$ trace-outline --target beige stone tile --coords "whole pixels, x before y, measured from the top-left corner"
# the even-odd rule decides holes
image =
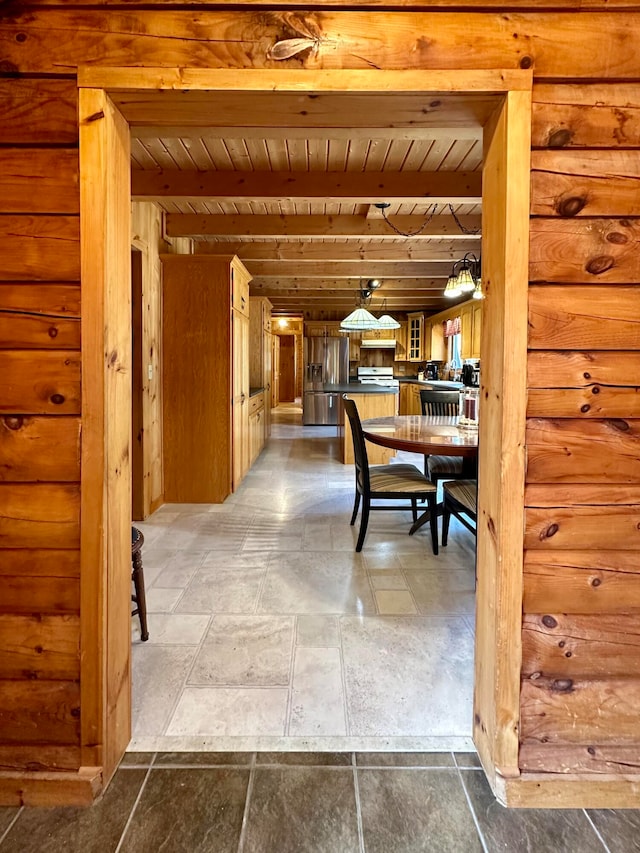
[[[301,646],[316,647],[336,647],[340,645],[338,618],[333,616],[298,615],[296,619],[297,627],[296,644]]]
[[[240,736],[250,734],[254,736],[276,736],[285,734],[288,697],[288,688],[209,688],[187,687],[181,696],[166,733],[173,736],[180,736],[188,734],[231,736]]]
[[[375,597],[380,615],[414,615],[418,612],[410,592],[402,590],[376,590]]]
[[[373,570],[368,570],[370,580],[374,590],[399,590],[408,589],[407,581],[401,571],[397,570],[385,570],[387,569]]]
[[[345,707],[340,654],[338,648],[310,648],[298,647],[295,653],[290,714],[288,734],[292,736],[301,736],[346,735]]]

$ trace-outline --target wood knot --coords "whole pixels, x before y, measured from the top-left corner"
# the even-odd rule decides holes
[[[96,121],[100,119],[104,118],[104,111],[101,110],[94,113],[87,117],[86,122],[89,123]]]
[[[24,420],[22,416],[8,416],[4,418],[4,423],[7,428],[13,431],[15,431],[19,429],[23,426]]]
[[[551,684],[551,690],[555,692],[572,692],[573,688],[573,679],[555,679]]]
[[[609,425],[618,431],[625,432],[629,431],[630,427],[627,421],[620,419],[608,419]]]
[[[548,147],[553,148],[559,148],[567,145],[572,141],[573,134],[570,130],[563,128],[551,132],[548,139]]]
[[[536,671],[529,676],[530,680],[535,680],[539,679],[542,675],[541,671]]]
[[[543,625],[548,628],[556,628],[558,624],[556,619],[550,615],[544,615],[541,620]]]
[[[595,756],[596,754],[596,750],[594,747],[590,746],[588,748],[587,746],[587,751],[591,756]]]
[[[606,240],[612,244],[621,245],[628,243],[629,239],[628,236],[619,232],[611,232],[606,236]]]
[[[520,58],[519,67],[522,69],[530,69],[533,65],[533,57],[526,55]]]
[[[51,338],[55,338],[58,334],[58,330],[55,326],[51,326],[48,330],[48,333]]]
[[[50,399],[53,404],[58,405],[59,405],[65,402],[65,397],[61,394],[57,393],[52,395],[51,395]]]
[[[591,583],[592,587],[598,587],[602,584],[602,580],[600,578],[596,577],[592,579]]]
[[[550,538],[554,536],[559,530],[559,526],[556,522],[547,527],[547,529],[540,532],[540,539],[541,541],[546,538]]]
[[[15,37],[15,41],[21,44],[27,41],[27,37],[26,33],[22,32],[18,32]]]
[[[42,654],[44,650],[42,646],[38,645],[37,644],[34,649],[37,654]]]
[[[583,376],[585,379],[589,379],[591,378],[591,374],[589,372],[585,372],[584,371]]]
[[[75,707],[70,710],[71,717],[78,718],[80,717],[80,709],[79,707]]]
[[[591,408],[589,404],[583,404],[580,409],[581,412],[583,413],[587,413],[590,409]]]
[[[585,206],[587,202],[586,198],[577,196],[573,196],[559,201],[556,205],[556,209],[559,215],[565,217],[572,217],[577,215]]]
[[[474,720],[476,724],[477,725],[479,725],[481,723],[481,719],[479,715],[480,714],[475,713],[474,716]]]
[[[593,275],[599,275],[605,273],[613,267],[615,263],[615,259],[609,255],[601,255],[590,260],[586,265],[585,270]]]
[[[592,390],[592,394],[597,395],[600,393],[600,389],[598,386],[594,386],[591,390]]]

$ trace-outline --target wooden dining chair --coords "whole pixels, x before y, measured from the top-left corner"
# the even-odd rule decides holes
[[[443,486],[443,510],[442,545],[447,546],[450,518],[453,513],[463,525],[475,535],[477,527],[477,480],[459,480],[446,482]]]
[[[424,388],[420,393],[422,413],[424,415],[457,417],[459,413],[459,395],[457,391],[436,391]],[[463,475],[463,464],[462,457],[438,455],[425,455],[424,468],[425,475],[437,486],[439,481],[443,480],[460,479]]]
[[[355,465],[355,502],[350,524],[354,526],[362,498],[362,509],[359,534],[355,550],[359,553],[364,545],[370,510],[406,510],[411,507],[414,522],[418,519],[417,502],[426,500],[430,515],[430,523],[433,554],[438,555],[436,487],[419,470],[416,466],[409,464],[393,464],[369,466],[365,440],[358,411],[355,402],[343,395],[343,405],[350,424],[353,442]],[[409,505],[401,504],[372,506],[372,500],[397,500],[410,501]]]

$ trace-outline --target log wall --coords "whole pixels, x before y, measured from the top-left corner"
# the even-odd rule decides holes
[[[357,3],[323,2],[324,12],[285,1],[276,12],[260,1],[244,4],[132,2],[111,10],[108,2],[42,0],[21,17],[14,3],[0,9],[0,405],[0,659],[0,771],[73,771],[82,766],[80,667],[79,450],[81,432],[79,191],[76,68],[79,64],[275,68],[534,68],[528,428],[520,767],[523,771],[621,773],[638,766],[640,675],[637,639],[640,627],[640,504],[637,441],[640,419],[639,227],[640,67],[636,35],[640,27],[640,4],[625,0],[512,1],[509,12],[492,0],[440,0],[427,12],[413,12],[411,2],[366,3],[379,11],[360,11]],[[1,784],[0,793],[8,803],[26,799],[21,784]],[[275,44],[292,39],[289,50],[274,49]]]

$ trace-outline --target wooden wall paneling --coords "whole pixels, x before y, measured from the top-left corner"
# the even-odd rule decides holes
[[[458,12],[399,12],[389,13],[308,11],[300,24],[286,12],[258,12],[200,11],[196,22],[188,12],[169,10],[139,10],[119,19],[105,11],[84,11],[82,31],[77,29],[78,11],[55,8],[30,11],[28,20],[13,19],[4,24],[4,61],[21,73],[55,73],[87,63],[163,66],[170,55],[172,66],[215,68],[219,67],[282,66],[277,44],[297,37],[310,40],[299,44],[290,64],[321,68],[341,68],[363,63],[377,68],[416,68],[459,69],[462,63],[470,69],[535,68],[537,79],[637,78],[637,55],[633,39],[620,37],[622,26],[627,33],[640,28],[640,14],[635,11],[626,12],[624,24],[612,13],[600,11],[580,13],[580,51],[575,50],[576,13],[524,12],[506,19],[504,11],[465,12],[463,33]],[[202,36],[213,32],[220,34],[214,41]],[[427,43],[428,55],[415,47]],[[135,38],[143,31],[145,38]]]
[[[23,771],[28,768],[31,773],[44,773],[48,771],[58,772],[63,771],[76,771],[80,766],[80,748],[68,744],[60,746],[45,744],[11,744],[7,745],[0,745],[0,772]]]
[[[640,277],[640,253],[636,250],[640,237],[640,223],[631,219],[578,218],[568,219],[532,219],[530,229],[530,279],[534,282],[551,282],[600,284],[608,282],[615,284],[636,283]]]
[[[528,484],[525,489],[525,506],[544,507],[603,506],[608,506],[616,503],[622,505],[633,505],[640,502],[640,484],[613,484],[609,483],[597,484],[565,484]]]
[[[16,573],[15,575],[7,574],[2,575],[2,600],[0,604],[0,613],[22,614],[65,613],[78,613],[80,606],[80,589],[79,580],[74,578],[51,576],[43,576],[36,579],[32,576],[21,576]],[[48,570],[53,576],[56,569],[57,554],[53,551],[43,552],[49,554]],[[8,551],[2,551],[2,559],[6,561]]]
[[[614,75],[604,72],[593,76],[603,78],[585,85],[578,83],[536,83],[533,88],[532,146],[543,148],[588,148],[611,149],[637,147],[640,136],[640,96],[636,82],[626,83],[618,81],[609,83],[605,79]],[[569,78],[573,76],[569,71],[565,76]]]
[[[636,216],[640,215],[640,177],[637,164],[638,152],[627,150],[590,150],[586,151],[566,150],[540,150],[532,152],[531,193],[531,211],[533,215],[566,217],[601,216]]]
[[[72,415],[79,414],[81,406],[80,367],[81,358],[78,351],[35,351],[31,350],[7,351],[0,350],[0,413],[12,415],[19,414],[41,414]]]
[[[0,159],[0,213],[79,214],[78,174],[78,149],[46,149],[5,148]]]
[[[7,145],[21,144],[76,145],[78,138],[78,119],[77,112],[78,92],[75,79],[14,78],[0,79],[0,144]]]
[[[594,385],[606,385],[635,387],[640,371],[640,352],[626,351],[540,351],[529,351],[527,367],[527,384],[530,389],[549,389],[588,388]]]
[[[80,422],[78,417],[31,417],[19,416],[0,416],[0,482],[80,482]]]
[[[79,681],[80,660],[79,647],[79,617],[75,615],[22,615],[0,614],[0,646],[4,650],[0,660],[0,679],[16,679],[74,681]]]
[[[629,775],[640,771],[640,751],[637,746],[599,745],[544,743],[533,742],[522,745],[520,751],[520,766],[525,771],[544,773],[581,774],[583,779],[585,773],[616,774]]]
[[[1,214],[0,219],[0,241],[3,247],[3,251],[0,257],[0,280],[55,281],[80,280],[79,256],[79,218],[73,216],[29,215],[15,215]]]
[[[595,679],[547,678],[542,676],[526,679],[522,682],[521,736],[524,743],[529,740],[550,743],[637,745],[638,741],[640,721],[637,710],[640,699],[640,680],[636,677]]]
[[[528,483],[640,483],[640,421],[619,419],[589,420],[530,418],[527,423],[527,468],[526,479]]]
[[[84,766],[101,766],[105,783],[110,779],[130,739],[130,692],[131,556],[130,552],[131,502],[130,461],[131,425],[131,308],[130,243],[131,239],[129,178],[130,172],[130,142],[128,126],[102,90],[80,90],[79,101],[83,307],[82,333],[85,344],[82,351],[83,386],[82,419],[81,638],[82,741]]]
[[[76,549],[79,544],[79,486],[68,484],[0,483],[0,548],[49,548]]]
[[[79,283],[6,282],[0,284],[0,311],[5,312],[13,311],[17,313],[23,312],[35,314],[52,315],[56,318],[80,318],[80,296],[81,292]]]
[[[483,417],[480,426],[479,459],[479,508],[477,550],[478,567],[474,713],[474,741],[489,778],[518,776],[518,736],[522,585],[522,517],[512,509],[523,504],[524,469],[527,267],[529,195],[530,92],[509,93],[485,130],[483,185],[483,275],[488,296],[484,312],[485,334],[481,340]]]
[[[640,612],[634,615],[608,614],[577,615],[562,613],[545,613],[525,614],[523,621],[523,678],[530,678],[536,673],[547,678],[591,678],[612,679],[629,677],[638,671],[637,663],[640,652]]]
[[[525,548],[531,549],[576,550],[583,549],[606,550],[640,550],[640,505],[616,506],[578,506],[566,507],[561,504],[554,507],[527,507],[525,511]]]
[[[4,744],[77,744],[80,724],[80,689],[76,681],[3,680],[0,692],[0,741]]]
[[[589,388],[581,389],[530,389],[528,393],[527,413],[528,417],[558,418],[608,418],[613,419],[640,418],[640,392],[637,387],[621,388],[595,385]]]
[[[604,551],[592,550],[566,551],[530,550],[525,553],[523,609],[527,613],[552,613],[565,612],[570,609],[573,614],[596,614],[635,613],[640,612],[640,568],[635,551]]]
[[[529,287],[529,348],[534,349],[597,350],[640,350],[640,292],[636,286],[587,286],[580,288],[556,285]],[[640,280],[640,260],[638,263],[638,280]]]
[[[149,203],[132,203],[132,245],[142,253],[142,359],[143,366],[142,385],[142,418],[144,430],[143,454],[143,517],[145,518],[162,504],[164,499],[163,464],[162,387],[162,297],[160,253],[174,250],[173,245],[163,239],[163,214],[156,204]]]

